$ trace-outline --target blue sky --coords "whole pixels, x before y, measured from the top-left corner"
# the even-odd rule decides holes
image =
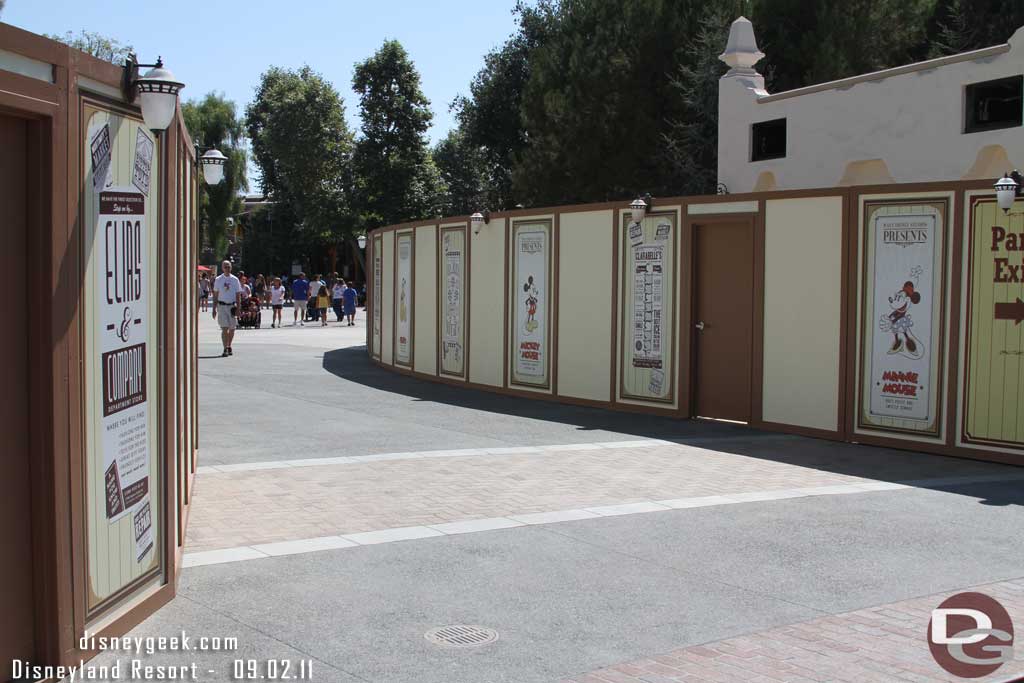
[[[423,89],[436,116],[429,136],[434,142],[455,125],[447,107],[456,95],[467,93],[470,80],[481,67],[484,53],[501,44],[514,30],[513,0],[310,0],[229,2],[221,0],[188,3],[115,0],[8,0],[0,20],[36,33],[62,33],[86,29],[133,45],[142,62],[152,62],[161,54],[166,65],[186,86],[181,97],[196,100],[212,90],[222,92],[237,103],[240,113],[251,99],[261,74],[271,65],[293,68],[308,64],[331,81],[345,100],[347,118],[354,129],[358,126],[357,104],[350,85],[354,63],[366,59],[387,39],[397,39],[405,46],[421,75]]]

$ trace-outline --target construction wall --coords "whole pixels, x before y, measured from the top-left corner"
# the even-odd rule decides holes
[[[656,199],[641,224],[635,222],[626,202],[496,213],[475,232],[467,216],[388,227],[373,232],[372,249],[382,251],[380,288],[371,287],[370,317],[381,315],[367,341],[378,363],[426,379],[537,399],[657,414],[681,419],[725,417],[764,429],[1024,464],[1024,324],[1024,257],[1024,219],[997,211],[990,182],[972,181]],[[406,365],[394,353],[403,300],[412,322],[412,360]],[[729,322],[751,332],[718,345],[707,342]],[[409,264],[396,254],[396,241],[415,235]],[[721,260],[723,247],[743,256],[737,262]],[[400,280],[414,272],[413,286],[403,294]],[[716,308],[728,314],[703,325]],[[735,245],[720,237],[740,235]]]

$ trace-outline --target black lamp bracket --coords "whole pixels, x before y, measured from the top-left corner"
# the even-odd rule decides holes
[[[153,68],[163,68],[162,56],[158,56],[157,62],[152,64],[140,63],[137,56],[134,52],[130,52],[125,59],[122,77],[122,92],[126,100],[130,103],[134,103],[136,97],[135,84],[139,77],[139,71],[140,67]]]

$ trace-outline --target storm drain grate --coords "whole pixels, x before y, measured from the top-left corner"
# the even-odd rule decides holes
[[[471,647],[485,645],[498,640],[498,633],[493,629],[472,625],[451,625],[432,629],[423,635],[432,644],[450,647]]]

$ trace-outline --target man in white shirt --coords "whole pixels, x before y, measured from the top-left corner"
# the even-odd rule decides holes
[[[217,321],[222,330],[221,335],[223,347],[222,357],[233,355],[232,346],[233,338],[237,324],[237,315],[241,302],[242,286],[239,280],[232,273],[232,263],[226,259],[222,264],[222,274],[215,279],[213,289],[214,306],[213,317]]]

